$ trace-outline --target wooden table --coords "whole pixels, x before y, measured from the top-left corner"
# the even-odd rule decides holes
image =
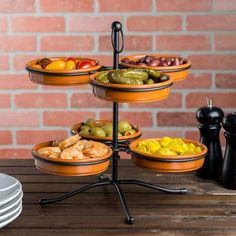
[[[73,236],[93,236],[116,235],[122,236],[134,234],[136,236],[154,235],[165,236],[195,235],[217,236],[236,235],[236,191],[224,189],[218,184],[213,181],[208,181],[198,178],[195,173],[169,174],[158,173],[136,167],[130,160],[120,160],[119,176],[122,178],[131,178],[138,179],[163,186],[172,187],[185,187],[189,188],[189,192],[185,195],[179,194],[168,194],[141,187],[130,185],[124,185],[123,188],[130,211],[137,221],[134,225],[129,225],[124,222],[124,213],[120,205],[120,202],[114,188],[110,186],[96,188],[66,200],[60,203],[41,207],[37,202],[42,198],[56,196],[97,180],[97,176],[81,177],[64,177],[48,175],[38,171],[34,166],[33,160],[0,160],[0,172],[12,175],[21,181],[23,185],[24,195],[23,211],[19,218],[4,228],[0,230],[0,236],[36,236],[40,235]]]

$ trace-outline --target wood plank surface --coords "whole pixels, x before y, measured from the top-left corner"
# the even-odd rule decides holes
[[[169,194],[149,189],[134,185],[121,185],[124,192],[129,210],[135,218],[136,222],[133,226],[125,223],[125,216],[115,189],[111,186],[98,187],[65,200],[59,203],[46,206],[40,206],[38,202],[43,198],[51,198],[73,190],[92,182],[98,181],[98,175],[83,177],[69,177],[55,176],[42,173],[35,168],[33,160],[0,160],[0,172],[12,175],[21,181],[24,193],[23,204],[23,210],[20,216],[12,223],[0,230],[0,236],[26,236],[30,235],[37,236],[45,235],[54,236],[70,235],[93,236],[115,235],[126,236],[134,234],[138,236],[160,235],[161,236],[179,236],[184,235],[193,236],[197,235],[210,236],[236,235],[236,191],[223,188],[220,184],[214,181],[201,179],[194,173],[169,174],[163,173],[159,173],[136,167],[130,160],[121,160],[119,166],[119,178],[124,179],[137,179],[162,186],[176,188],[185,187],[189,190],[187,194]],[[110,169],[104,173],[110,175]]]

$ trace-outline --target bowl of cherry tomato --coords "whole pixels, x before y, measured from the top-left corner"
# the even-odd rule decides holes
[[[43,58],[30,61],[26,65],[26,69],[29,73],[29,77],[32,82],[39,84],[59,86],[74,85],[79,85],[88,83],[90,75],[100,70],[102,66],[97,60],[92,59],[88,58],[72,57],[53,57],[49,58]]]

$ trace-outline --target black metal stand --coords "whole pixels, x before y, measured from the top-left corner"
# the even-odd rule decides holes
[[[120,186],[122,184],[133,184],[152,189],[164,192],[171,193],[176,193],[183,194],[187,193],[187,188],[173,189],[167,188],[159,186],[138,180],[128,179],[122,179],[118,180],[118,161],[120,157],[119,152],[120,150],[118,144],[118,102],[113,102],[113,140],[112,145],[113,149],[112,164],[112,173],[111,177],[105,177],[102,173],[99,177],[99,181],[84,186],[71,192],[69,192],[61,196],[48,199],[42,199],[40,202],[41,205],[45,205],[53,203],[59,202],[66,199],[93,188],[102,186],[111,185],[115,188],[117,192],[122,206],[125,214],[126,218],[128,224],[135,224],[135,219],[129,212],[123,192]],[[113,55],[113,68],[118,70],[119,66],[119,53],[122,53],[124,43],[123,40],[122,24],[116,21],[112,23],[112,30],[111,39],[114,52]],[[121,33],[122,44],[120,50],[119,43],[119,37]]]

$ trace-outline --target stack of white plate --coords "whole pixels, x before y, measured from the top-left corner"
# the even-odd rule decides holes
[[[20,214],[22,210],[22,199],[23,195],[22,186],[20,182],[15,178],[11,176],[4,174],[0,173],[0,228],[1,228],[8,224],[17,218]]]

